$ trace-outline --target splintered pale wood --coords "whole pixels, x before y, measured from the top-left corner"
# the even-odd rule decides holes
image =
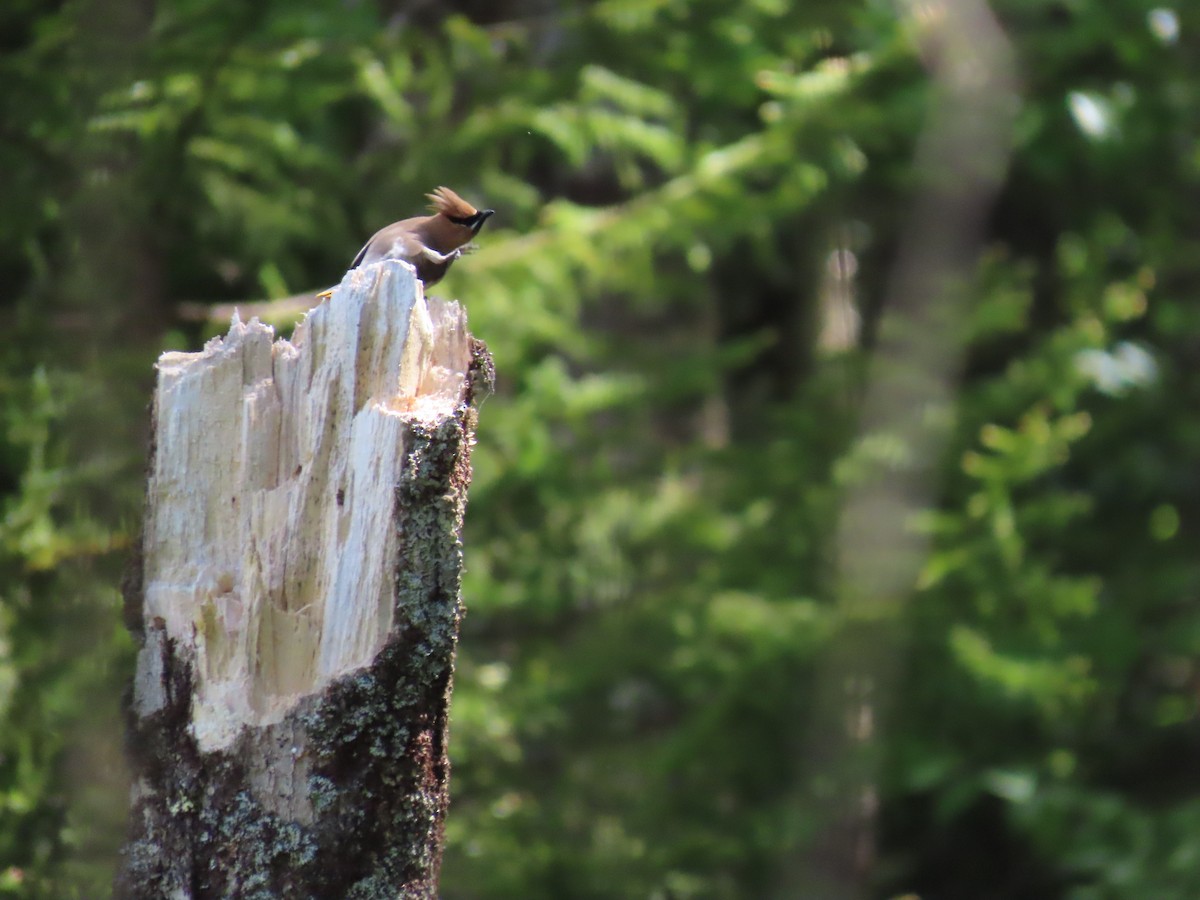
[[[270,326],[234,321],[227,336],[210,341],[202,353],[166,353],[159,359],[154,452],[149,488],[145,546],[144,616],[192,653],[195,678],[191,728],[201,750],[228,747],[244,726],[277,722],[302,697],[318,691],[333,678],[369,663],[392,627],[398,539],[393,517],[409,422],[453,416],[462,398],[471,354],[464,317],[458,305],[422,299],[417,284],[402,267],[371,267],[305,318],[290,341],[276,339]],[[142,658],[135,710],[144,717],[163,704],[162,683],[149,658]],[[142,656],[158,652],[148,644]]]
[[[461,606],[461,533],[474,422],[473,388],[491,385],[487,350],[470,336],[458,304],[425,298],[410,266],[390,261],[356,270],[283,341],[259,321],[239,322],[197,354],[167,353],[159,361],[143,550],[125,587],[129,622],[140,644],[131,708],[129,747],[135,775],[129,835],[115,889],[116,897],[434,897],[448,794],[446,721]]]

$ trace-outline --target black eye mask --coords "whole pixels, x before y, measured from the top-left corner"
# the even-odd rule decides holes
[[[477,234],[489,217],[494,214],[494,210],[489,209],[476,212],[474,215],[464,217],[456,216],[447,216],[448,219],[456,224],[471,228],[473,234]]]

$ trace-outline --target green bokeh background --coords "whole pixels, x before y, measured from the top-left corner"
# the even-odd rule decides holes
[[[121,620],[119,584],[141,514],[147,404],[159,351],[196,348],[223,328],[195,310],[283,297],[334,283],[367,234],[424,206],[423,193],[442,183],[499,212],[435,293],[461,298],[498,364],[498,393],[483,406],[468,514],[464,625],[452,714],[453,797],[442,882],[444,898],[1194,898],[1200,895],[1200,205],[1200,9],[1129,0],[997,0],[991,8],[1011,43],[1014,78],[993,128],[1003,165],[967,139],[929,163],[948,55],[986,42],[953,15],[967,0],[898,5],[870,0],[594,0],[391,0],[6,0],[0,21],[0,897],[106,897],[128,803],[120,704],[134,656]],[[933,226],[917,213],[929,198],[971,197],[960,176],[978,163],[991,174],[957,269],[928,272],[935,295],[903,296],[897,274]],[[914,484],[892,521],[904,552],[892,559],[845,511]],[[911,310],[937,300],[933,327]]]

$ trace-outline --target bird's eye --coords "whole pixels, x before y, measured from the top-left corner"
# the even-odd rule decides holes
[[[469,227],[474,224],[474,222],[478,214],[464,217],[462,216],[447,216],[450,220],[456,224]]]

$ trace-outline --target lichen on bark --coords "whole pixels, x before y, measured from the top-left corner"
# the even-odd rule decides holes
[[[382,646],[368,664],[339,676],[299,702],[277,721],[245,724],[230,745],[212,749],[198,741],[193,721],[197,684],[195,649],[144,610],[143,554],[138,555],[125,585],[127,617],[141,648],[137,689],[127,704],[129,751],[135,772],[130,833],[114,892],[118,898],[278,898],[282,897],[423,898],[436,896],[448,799],[447,714],[461,616],[462,530],[478,401],[489,391],[495,376],[485,346],[469,338],[458,395],[445,416],[415,415],[404,421],[400,472],[391,486],[394,542],[392,623]]]

